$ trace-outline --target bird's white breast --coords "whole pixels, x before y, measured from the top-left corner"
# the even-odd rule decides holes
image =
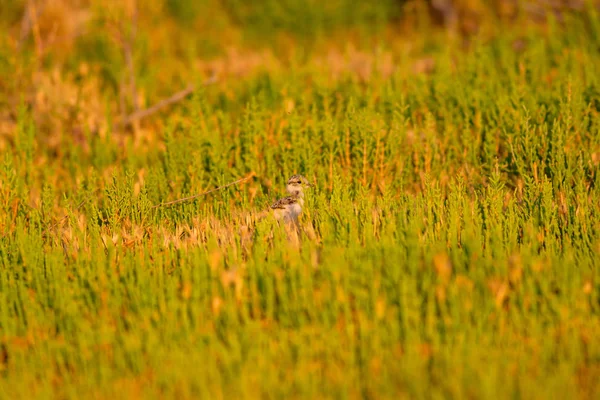
[[[302,211],[302,207],[300,203],[299,202],[288,206],[288,210],[291,218],[295,220],[296,219],[298,218]]]
[[[276,209],[274,214],[276,219],[282,219],[288,222],[295,221],[297,220],[302,211],[303,199],[298,199],[298,202],[291,204],[286,205],[285,208],[280,209]]]

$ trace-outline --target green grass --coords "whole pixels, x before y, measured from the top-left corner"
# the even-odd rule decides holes
[[[392,44],[380,47],[380,56],[368,53],[374,70],[367,80],[352,66],[334,76],[328,66],[309,58],[203,88],[138,131],[127,134],[109,128],[54,131],[43,127],[32,108],[22,105],[0,167],[0,398],[446,398],[598,398],[600,394],[600,143],[599,16],[590,15],[540,29],[510,30],[465,49],[449,38],[433,37],[426,50],[418,46],[417,55],[431,58],[435,66],[431,74],[413,73],[413,60]],[[282,194],[286,178],[300,172],[317,185],[308,195],[299,241],[259,213]],[[192,195],[250,174],[252,180],[180,205],[152,208],[155,204]],[[393,55],[396,69],[390,76],[379,72],[383,52]],[[109,97],[106,93],[107,127],[113,126]],[[512,48],[516,38],[526,43],[523,51]]]

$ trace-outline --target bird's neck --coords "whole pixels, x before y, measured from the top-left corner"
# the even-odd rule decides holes
[[[296,189],[291,189],[287,188],[289,189],[287,190],[290,195],[295,198],[302,199],[304,196],[304,194],[302,190]]]
[[[292,190],[294,191],[289,191],[290,195],[297,200],[297,202],[302,208],[304,204],[304,194],[302,190]]]

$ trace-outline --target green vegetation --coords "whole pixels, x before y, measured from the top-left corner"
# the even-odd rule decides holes
[[[421,20],[412,2],[382,2],[378,8],[339,13],[314,5],[306,19],[289,19],[288,11],[303,16],[300,1],[270,2],[264,14],[237,1],[190,3],[166,0],[160,9],[102,9],[92,1],[85,18],[91,32],[43,46],[43,15],[18,47],[20,16],[26,5],[16,2],[2,24],[14,30],[0,41],[0,72],[15,79],[0,80],[0,153],[0,398],[526,398],[598,398],[600,394],[600,52],[600,17],[593,7],[535,24],[486,19],[477,37],[452,34]],[[286,179],[293,173],[302,173],[317,186],[309,192],[298,236],[278,226],[264,210],[283,193]],[[192,83],[197,87],[190,97],[124,127],[124,119]],[[244,182],[178,205],[153,207],[247,177]],[[222,33],[223,46],[217,39],[177,41],[200,29]],[[313,21],[320,29],[303,36],[306,21]],[[266,43],[274,26],[283,34]],[[208,19],[205,8],[220,10]]]

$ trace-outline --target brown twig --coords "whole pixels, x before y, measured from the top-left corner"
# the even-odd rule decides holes
[[[51,231],[61,224],[70,214],[68,212],[65,216],[55,223],[47,228],[43,231],[42,236]],[[89,198],[85,198],[78,204],[72,212],[76,211],[83,206],[88,199]]]
[[[37,6],[31,1],[26,5],[21,23],[21,27],[20,36],[16,47],[20,49],[23,44],[31,32],[35,24],[37,24],[37,20],[45,10],[47,3],[43,2],[42,4]]]
[[[38,17],[42,14],[37,12],[37,8],[34,1],[30,0],[28,4],[30,10],[29,13],[32,23],[32,29],[33,35],[36,51],[38,58],[38,62],[41,57],[42,53],[42,42],[40,30],[38,22]]]
[[[125,35],[126,37],[123,41],[122,46],[129,76],[129,86],[131,101],[134,109],[134,113],[139,111],[139,104],[137,96],[137,90],[135,68],[133,56],[133,47],[136,39],[137,21],[137,6],[134,1],[130,24],[130,30],[129,35]],[[123,29],[124,33],[127,30]]]
[[[135,122],[147,117],[168,106],[178,102],[184,99],[188,96],[193,93],[195,89],[195,85],[188,85],[186,88],[174,94],[168,98],[162,100],[150,107],[142,110],[137,111],[127,116],[123,120],[116,124],[124,127],[130,125]],[[205,86],[211,85],[217,81],[214,75],[201,84]]]
[[[164,203],[162,203],[152,206],[153,209],[164,206],[168,206],[181,203],[192,200],[228,187],[235,185],[248,180],[255,176],[255,172],[251,172],[248,176],[229,183],[215,188],[195,195],[180,199]]]

